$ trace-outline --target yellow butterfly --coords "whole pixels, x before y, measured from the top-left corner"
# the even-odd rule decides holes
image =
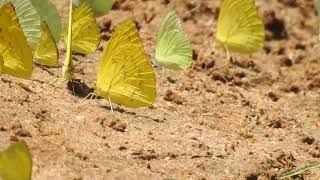
[[[51,67],[57,66],[58,64],[58,52],[56,44],[54,39],[46,23],[46,22],[43,21],[41,25],[41,38],[39,44],[34,53],[35,61],[40,64],[43,65]]]
[[[16,143],[12,145],[4,151],[0,153],[0,179],[7,180],[30,180],[31,178],[32,166],[32,157],[27,146],[25,142],[21,141]]]
[[[255,0],[223,0],[218,22],[217,35],[216,40],[218,46],[234,52],[245,53],[252,53],[261,50],[264,44],[265,35],[264,24],[262,20],[259,16],[255,6]]]
[[[72,48],[73,52],[83,54],[91,54],[95,52],[96,51],[101,39],[101,33],[99,27],[96,22],[96,19],[92,10],[90,6],[86,3],[82,3],[81,5],[73,10],[73,15],[72,21],[73,25],[72,30]],[[67,42],[68,32],[66,29],[64,37],[64,41]]]
[[[72,11],[73,11],[72,5],[73,1],[71,0],[70,1],[69,17],[68,21],[69,20],[67,32],[67,48],[65,61],[62,68],[62,75],[64,78],[65,79],[69,81],[73,79],[74,77],[74,71],[72,55],[72,23],[73,15]]]
[[[11,3],[7,3],[1,7],[0,12],[0,53],[3,57],[4,65],[2,72],[4,74],[8,74],[17,77],[23,78],[27,78],[31,77],[33,69],[33,65],[32,50],[29,46],[25,36],[23,32],[13,6]]]
[[[101,96],[117,104],[132,108],[136,108],[150,106],[154,103],[156,96],[156,82],[154,72],[148,57],[145,53],[144,48],[135,24],[132,20],[128,20],[121,23],[116,29],[104,50],[102,57],[99,64],[99,68],[97,76],[97,82],[96,89],[97,95]]]

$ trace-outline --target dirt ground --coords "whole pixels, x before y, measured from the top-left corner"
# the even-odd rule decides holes
[[[256,0],[259,12],[264,19],[267,32],[267,37],[264,48],[261,52],[250,55],[232,54],[232,60],[227,60],[225,50],[215,49],[213,53],[207,53],[214,40],[220,1],[178,0],[120,0],[108,15],[98,19],[104,40],[96,54],[87,56],[76,55],[76,77],[84,81],[90,87],[94,86],[98,61],[105,43],[118,23],[128,18],[136,18],[147,53],[153,58],[157,32],[163,17],[168,9],[175,8],[183,19],[185,29],[192,42],[194,57],[193,67],[184,72],[167,70],[161,79],[161,69],[156,68],[158,96],[157,101],[153,108],[130,109],[114,105],[116,109],[114,113],[110,112],[109,102],[103,99],[84,100],[83,94],[74,95],[67,87],[67,83],[60,78],[61,68],[50,69],[35,67],[32,80],[22,80],[3,75],[0,82],[2,90],[0,97],[0,150],[20,139],[27,141],[33,155],[33,179],[218,179],[274,179],[282,173],[292,168],[316,162],[320,159],[320,101],[319,97],[320,83],[320,49],[315,47],[318,41],[318,28],[316,14],[312,1],[292,0]],[[63,17],[67,17],[68,1],[54,0]],[[298,179],[320,179],[320,171],[315,171],[296,177]],[[60,61],[64,62],[65,48],[61,42],[59,46]]]

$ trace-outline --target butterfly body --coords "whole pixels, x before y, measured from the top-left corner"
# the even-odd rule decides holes
[[[62,75],[65,80],[70,81],[74,79],[74,69],[72,61],[71,63],[67,64],[69,65],[64,65],[62,66],[62,70],[63,74]]]
[[[155,76],[150,62],[148,57],[145,53],[141,40],[134,22],[131,20],[127,20],[119,25],[113,34],[106,47],[101,58],[98,71],[96,89],[97,95],[104,97],[105,99],[109,99],[113,102],[127,107],[134,108],[144,107],[152,105],[154,103],[156,96],[156,85]]]
[[[72,40],[73,30],[72,32],[73,25],[72,23],[73,15],[72,0],[70,1],[69,14],[69,18],[68,20],[69,22],[67,30],[67,48],[65,61],[62,68],[62,75],[65,80],[71,81],[74,77],[73,56],[72,58]]]

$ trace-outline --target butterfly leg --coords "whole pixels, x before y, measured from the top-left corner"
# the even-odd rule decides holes
[[[114,112],[113,109],[112,103],[110,97],[108,97],[109,101],[109,103],[112,113]]]
[[[80,103],[77,107],[78,107],[88,104],[93,98],[96,94],[94,93],[96,92],[91,92],[93,93],[89,93],[87,96],[82,99]]]
[[[218,67],[221,69],[226,68],[228,66],[229,62],[230,61],[232,57],[231,58],[230,53],[227,47],[225,46],[224,45],[225,52],[226,50],[227,58],[227,62],[226,62],[221,66]]]
[[[230,57],[230,53],[227,47],[225,46],[224,45],[227,55],[227,60],[230,61],[231,55]]]
[[[63,81],[64,83],[64,80],[62,80],[59,78],[55,78],[55,79],[48,83],[48,84],[57,88],[59,87],[57,86],[60,86]],[[55,85],[53,85],[57,82],[58,82],[56,87]]]
[[[71,79],[71,84],[73,95],[76,95],[75,90],[74,83],[76,83],[72,80],[74,79]]]
[[[161,80],[161,82],[163,82],[163,78],[165,73],[165,71],[164,67],[162,67]]]
[[[206,52],[204,56],[205,57],[209,56],[211,53],[215,52],[216,42],[214,41],[211,45],[210,47]]]
[[[164,83],[165,69],[163,66],[162,68],[161,81],[164,85]],[[165,92],[165,88],[162,88],[162,93],[164,96]]]

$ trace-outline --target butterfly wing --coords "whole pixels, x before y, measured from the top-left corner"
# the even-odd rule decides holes
[[[96,51],[101,39],[101,33],[96,21],[94,14],[90,6],[86,3],[82,3],[81,5],[73,10],[73,16],[72,23],[73,21],[72,34],[72,46],[73,52],[79,53],[82,54],[91,54],[95,52]],[[67,41],[67,31],[65,31],[65,35],[64,37],[66,43]]]
[[[127,20],[118,26],[113,34],[106,47],[100,60],[97,81],[97,88],[96,90],[98,95],[108,99],[110,98],[112,102],[129,107],[134,108],[150,106],[154,103],[156,96],[156,82],[154,72],[148,57],[145,53],[140,37],[134,22],[131,20]]]
[[[58,52],[56,44],[50,31],[46,23],[43,21],[41,25],[41,38],[39,44],[34,53],[34,54],[36,61],[37,62],[42,65],[53,67],[58,65]]]
[[[22,78],[29,78],[32,74],[33,66],[32,55],[32,51],[29,46],[25,36],[23,32],[13,6],[10,2],[1,7],[0,12],[0,54],[2,55],[4,62],[3,73]]]
[[[186,35],[183,30],[181,21],[178,15],[175,11],[170,11],[166,16],[163,21],[158,35],[156,50],[155,56],[160,65],[170,69],[179,70],[184,70],[191,66],[192,60],[192,49],[189,41]]]
[[[319,20],[320,12],[320,0],[315,0],[315,6],[318,14],[318,18]]]
[[[64,78],[65,79],[69,81],[73,79],[74,77],[73,65],[72,52],[72,30],[73,22],[72,24],[73,15],[72,0],[70,2],[69,13],[69,17],[68,22],[69,20],[67,31],[67,48],[65,61],[62,68],[62,75]]]
[[[39,42],[41,34],[41,30],[40,26],[41,22],[41,18],[37,11],[37,10],[30,0],[7,0],[7,2],[11,2],[14,5],[16,14],[18,18],[22,29],[30,47],[33,49],[35,49]]]
[[[2,178],[5,180],[11,180],[15,179],[24,180],[30,180],[31,178],[32,162],[32,158],[27,146],[24,142],[18,142],[18,143],[11,145],[9,148],[2,152],[0,152],[0,179]]]
[[[52,36],[56,43],[58,43],[61,37],[61,20],[58,9],[57,8],[51,0],[28,0],[26,1],[30,1],[34,7],[37,13],[43,21],[45,21]],[[18,0],[20,1],[22,0]]]
[[[218,21],[217,36],[217,42],[220,47],[223,47],[230,51],[242,53],[252,53],[261,50],[264,44],[265,35],[264,26],[262,19],[260,18],[256,9],[254,0],[223,0],[221,9]]]
[[[89,3],[93,10],[96,16],[102,16],[108,13],[111,9],[113,5],[116,1],[116,0],[85,0],[75,0],[75,3],[78,4],[85,2]]]

